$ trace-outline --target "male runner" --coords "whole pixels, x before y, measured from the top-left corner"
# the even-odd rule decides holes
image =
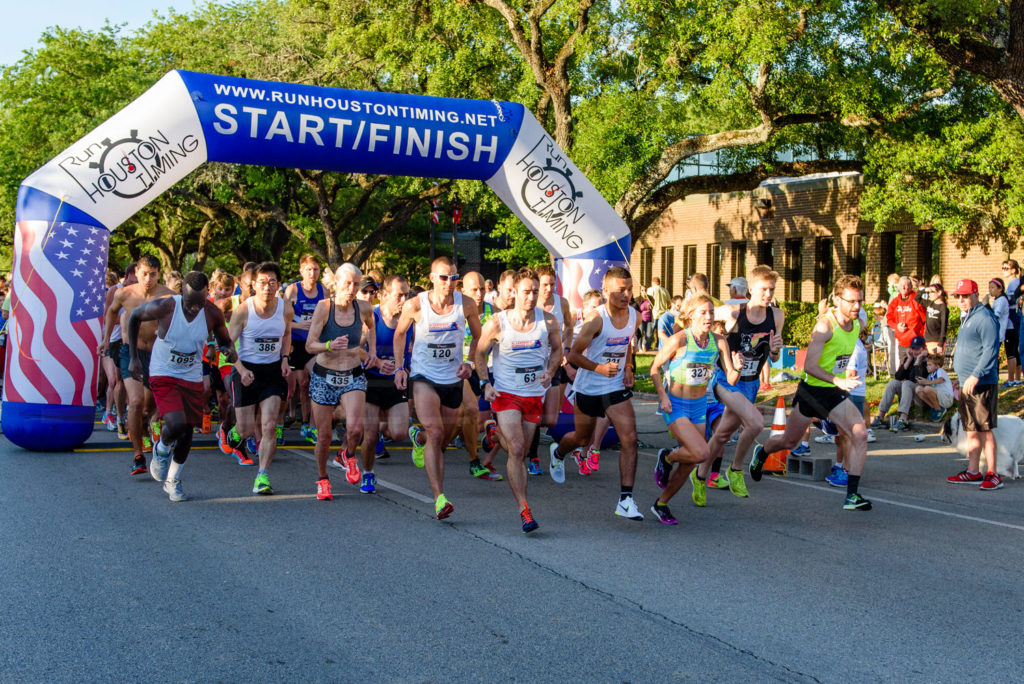
[[[721,476],[706,481],[708,485],[717,488],[728,488],[737,497],[747,497],[748,493],[743,474],[744,459],[756,438],[764,428],[764,419],[756,404],[761,369],[769,359],[777,360],[782,347],[781,333],[784,323],[784,314],[781,309],[772,306],[778,274],[768,266],[760,265],[754,268],[748,282],[749,300],[746,304],[724,305],[716,308],[715,319],[725,321],[729,348],[743,357],[739,381],[735,385],[728,383],[721,365],[717,366],[713,385],[715,395],[726,409],[708,444],[711,459],[698,467],[696,489],[703,487],[709,473],[719,473],[724,446],[736,429],[742,427],[736,446],[732,464],[723,483]]]
[[[163,421],[160,439],[154,446],[148,472],[162,485],[172,503],[186,500],[181,488],[180,473],[190,451],[194,427],[201,425],[206,395],[203,382],[201,351],[212,331],[217,340],[219,349],[231,359],[235,354],[222,312],[207,298],[209,281],[204,273],[192,271],[182,278],[182,294],[153,300],[134,309],[129,318],[127,333],[132,378],[140,382],[142,378],[142,362],[138,354],[139,329],[143,321],[157,321],[157,328],[149,367],[150,383],[158,414]],[[173,449],[173,461],[169,460]]]
[[[620,497],[614,514],[633,520],[642,520],[643,516],[635,504],[633,490],[637,459],[637,441],[635,413],[631,402],[633,381],[632,344],[637,325],[637,311],[629,304],[632,297],[632,276],[626,268],[610,267],[603,277],[602,288],[606,302],[582,327],[572,346],[567,360],[579,368],[574,384],[576,399],[574,415],[575,429],[550,447],[550,473],[555,482],[564,482],[565,476],[563,458],[574,449],[589,442],[598,418],[607,416],[615,428],[621,443],[619,462],[620,478]]]
[[[475,367],[469,379],[464,382],[463,402],[461,407],[459,420],[463,439],[469,457],[470,474],[474,477],[490,480],[499,481],[503,478],[492,465],[497,445],[485,440],[484,459],[478,457],[478,445],[481,423],[487,422],[491,414],[490,404],[481,394],[481,381],[488,379],[489,367]],[[472,299],[480,312],[480,326],[486,324],[495,313],[493,306],[484,300],[484,280],[482,274],[475,272],[469,272],[461,280],[463,296]],[[463,347],[464,361],[473,365],[476,359],[468,356],[472,337],[470,327],[466,325]]]
[[[414,462],[418,465],[425,463],[435,501],[435,513],[438,519],[448,518],[454,509],[443,493],[444,449],[459,428],[458,411],[462,403],[464,380],[470,377],[473,368],[463,361],[464,327],[468,323],[471,332],[470,355],[474,352],[480,333],[479,313],[473,300],[455,291],[455,284],[459,277],[455,266],[448,257],[439,257],[432,262],[430,275],[431,289],[406,302],[394,335],[395,366],[395,386],[403,391],[411,378],[417,415],[424,429],[410,428]],[[410,364],[412,376],[405,368],[405,347],[408,329],[416,325]]]
[[[867,430],[861,413],[849,398],[848,391],[861,384],[857,377],[846,377],[846,367],[856,345],[860,328],[858,315],[863,299],[863,283],[859,277],[845,274],[836,281],[833,294],[835,306],[819,318],[812,331],[805,362],[803,376],[793,400],[795,410],[791,411],[783,434],[771,436],[764,444],[755,446],[750,465],[750,475],[756,482],[761,479],[766,454],[794,448],[813,418],[828,419],[849,439],[847,496],[843,506],[845,510],[871,510],[871,503],[857,492],[866,459]]]
[[[300,435],[304,438],[311,438],[310,429],[309,372],[312,367],[313,357],[306,349],[305,344],[313,314],[319,301],[325,298],[324,286],[319,282],[321,266],[316,256],[307,253],[300,258],[299,267],[300,281],[291,284],[285,289],[284,298],[294,309],[291,334],[292,338],[292,350],[290,356],[290,364],[292,372],[289,376],[289,396],[294,398],[297,393],[300,403],[301,424]]]
[[[536,269],[540,287],[537,306],[554,316],[561,332],[562,340],[562,355],[567,354],[571,347],[574,320],[571,316],[568,300],[555,294],[556,278],[554,269],[548,265],[542,265]],[[541,472],[538,451],[540,433],[540,427],[549,427],[557,423],[568,378],[563,367],[559,367],[546,391],[543,402],[544,407],[541,425],[534,433],[528,451],[528,457],[533,471]]]
[[[108,430],[116,430],[118,439],[128,440],[127,423],[127,396],[123,378],[120,371],[120,352],[123,336],[120,323],[114,326],[106,353],[101,359],[108,384],[105,423]],[[136,263],[131,263],[126,268],[122,281],[108,288],[105,298],[104,317],[111,305],[115,294],[124,287],[136,283]]]
[[[274,494],[269,479],[268,471],[276,452],[276,419],[282,400],[287,396],[287,378],[290,373],[289,357],[293,311],[286,301],[277,297],[281,274],[279,266],[273,262],[264,262],[256,268],[253,283],[256,293],[233,311],[229,326],[232,341],[237,342],[237,359],[231,378],[231,388],[236,424],[227,440],[233,449],[239,449],[246,439],[259,433],[260,437],[258,452],[259,471],[253,485],[253,493],[264,495]],[[256,425],[256,411],[258,405],[260,412],[260,426]]]
[[[399,275],[389,275],[384,278],[379,295],[380,305],[373,307],[377,362],[374,366],[366,365],[366,387],[362,448],[363,473],[360,491],[364,493],[372,493],[376,491],[374,468],[376,457],[376,446],[382,427],[388,439],[399,440],[406,438],[409,422],[409,408],[407,391],[397,389],[394,382],[395,369],[394,334],[403,307],[409,295],[409,286],[406,278]],[[408,343],[405,352],[408,359]]]
[[[121,345],[120,357],[121,375],[124,381],[128,397],[128,431],[134,452],[131,475],[147,473],[144,439],[149,434],[148,416],[152,402],[152,395],[148,386],[149,357],[156,334],[157,324],[153,321],[149,321],[141,326],[138,339],[138,353],[142,366],[142,380],[133,377],[130,371],[130,359],[128,346]],[[143,255],[136,264],[136,283],[119,289],[114,295],[104,317],[104,329],[98,351],[101,356],[105,353],[114,327],[118,322],[119,312],[122,331],[127,329],[128,318],[134,309],[154,299],[172,295],[172,291],[160,283],[160,262],[151,255]]]
[[[485,398],[490,401],[497,415],[501,441],[508,454],[507,466],[509,483],[517,503],[524,534],[538,528],[526,500],[527,478],[525,463],[527,446],[541,419],[543,396],[561,362],[562,331],[556,317],[537,306],[539,285],[536,271],[523,268],[514,277],[515,307],[501,311],[484,325],[476,352],[476,368],[487,368],[487,357],[493,346],[492,362],[494,374],[493,387],[486,378],[481,379]]]
[[[366,328],[369,353],[365,364],[372,367],[377,365],[375,324],[372,305],[356,298],[362,274],[352,263],[344,263],[335,271],[335,291],[332,299],[318,303],[312,319],[306,344],[307,351],[316,355],[310,378],[311,413],[317,434],[315,452],[318,470],[317,495],[318,500],[332,500],[333,496],[326,468],[333,434],[332,425],[335,409],[342,404],[346,418],[346,427],[343,444],[335,460],[346,468],[348,483],[360,483],[361,474],[355,452],[362,440],[367,382],[361,361],[362,333]]]

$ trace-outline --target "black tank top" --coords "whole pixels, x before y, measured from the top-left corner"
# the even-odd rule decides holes
[[[775,331],[774,311],[772,307],[767,307],[765,319],[757,324],[751,323],[747,317],[747,305],[743,303],[740,307],[735,331],[727,334],[727,341],[731,351],[737,351],[744,356],[744,363],[741,372],[740,381],[747,381],[758,380],[760,372],[770,355],[770,337]]]
[[[354,300],[351,304],[354,310],[354,320],[351,324],[343,326],[337,323],[336,318],[336,304],[332,298],[330,308],[327,320],[321,332],[319,340],[322,344],[344,335],[348,335],[348,341],[347,348],[350,349],[360,346],[362,329],[362,323],[360,319],[358,306]]]

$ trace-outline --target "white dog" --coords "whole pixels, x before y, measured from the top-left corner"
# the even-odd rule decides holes
[[[1010,477],[1012,468],[1012,477],[1016,479],[1020,478],[1019,466],[1024,457],[1024,420],[1012,415],[998,415],[997,426],[993,431],[996,443],[996,472],[1002,477]],[[943,425],[940,437],[943,442],[953,444],[958,452],[966,458],[968,451],[966,441],[966,433],[962,430],[959,415],[954,413]]]

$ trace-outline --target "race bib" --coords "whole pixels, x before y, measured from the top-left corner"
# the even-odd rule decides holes
[[[427,345],[428,353],[428,357],[435,362],[443,364],[450,364],[458,362],[456,351],[456,343],[430,343]]]
[[[756,375],[758,370],[759,360],[757,357],[752,358],[745,356],[743,358],[743,363],[740,372],[742,376],[751,376]]]
[[[190,369],[195,363],[197,359],[197,351],[185,352],[178,351],[173,349],[169,351],[169,364],[179,370],[183,370]]]
[[[833,375],[844,375],[850,359],[850,354],[841,355],[836,358],[832,372]]]
[[[313,312],[304,312],[300,314],[299,319],[301,321],[311,321],[313,317]]]
[[[325,373],[324,377],[327,384],[332,387],[344,389],[354,381],[354,375],[352,370],[337,370],[325,369]]]
[[[713,372],[711,364],[703,363],[694,363],[683,366],[679,366],[674,369],[671,374],[672,379],[676,382],[688,386],[706,386],[711,377]]]
[[[255,348],[258,353],[272,353],[277,351],[280,342],[280,338],[256,338],[254,341]]]
[[[602,357],[603,363],[614,363],[619,364],[620,368],[621,369],[626,353],[625,351],[613,351],[609,350],[602,353]]]
[[[526,368],[514,368],[515,385],[519,388],[525,388],[537,384],[539,381],[540,375],[544,368],[542,365]]]

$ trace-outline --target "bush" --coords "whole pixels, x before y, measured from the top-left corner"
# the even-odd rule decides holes
[[[810,335],[817,318],[818,307],[817,303],[784,301],[779,304],[785,315],[785,321],[782,332],[783,344],[805,348],[809,342]]]

